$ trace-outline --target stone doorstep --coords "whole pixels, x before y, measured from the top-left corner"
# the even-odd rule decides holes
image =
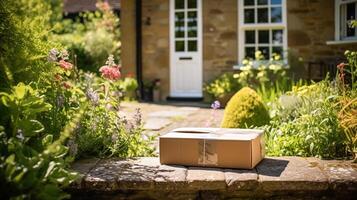
[[[160,165],[158,157],[144,157],[142,158],[124,160],[118,159],[106,159],[100,160],[96,159],[82,160],[73,164],[73,169],[81,174],[81,180],[71,186],[70,190],[79,190],[109,192],[134,190],[137,191],[152,190],[159,191],[179,191],[183,190],[188,191],[227,191],[251,194],[254,191],[262,191],[268,194],[271,194],[307,191],[315,192],[332,191],[337,192],[349,190],[357,193],[357,165],[347,161],[325,161],[314,158],[288,157],[282,157],[266,158],[253,170],[224,169],[216,168],[189,167],[170,165]]]

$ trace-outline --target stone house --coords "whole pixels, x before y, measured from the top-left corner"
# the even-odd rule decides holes
[[[265,56],[269,57],[273,53],[279,53],[287,60],[287,54],[295,56],[302,59],[301,73],[305,70],[307,64],[311,62],[341,62],[345,49],[357,50],[357,28],[351,28],[348,24],[351,19],[356,19],[357,11],[357,0],[121,0],[122,65],[124,73],[135,73],[139,81],[150,81],[156,79],[160,79],[161,98],[203,98],[202,85],[224,72],[237,70],[242,59],[253,56],[256,50],[261,50]]]

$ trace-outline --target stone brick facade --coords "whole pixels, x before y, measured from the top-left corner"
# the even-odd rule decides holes
[[[148,1],[142,0],[142,39],[143,79],[144,83],[148,81],[152,81],[155,79],[161,79],[161,97],[164,98],[169,95],[169,88],[170,84],[169,75],[170,71],[169,64],[170,60],[169,49],[169,0],[152,0]]]
[[[325,42],[334,40],[335,25],[334,8],[334,0],[287,0],[287,25],[288,49],[289,53],[295,57],[301,58],[305,63],[313,61],[337,62],[343,59],[343,53],[346,49],[357,50],[357,43],[329,45]],[[238,9],[237,0],[202,0],[203,34],[203,81],[207,82],[224,72],[233,70],[233,65],[238,64]],[[170,74],[169,25],[169,0],[154,0],[146,1],[142,0],[142,39],[143,81],[151,81],[157,78],[161,79],[161,94],[163,100],[169,95],[170,81]],[[133,15],[125,12],[136,13],[132,10],[135,0],[122,0],[122,28],[125,29],[129,27],[131,31],[123,30],[123,43],[122,58],[124,69],[135,66],[135,54],[126,52],[134,52],[131,45],[135,44],[135,32],[133,28],[129,23],[133,23]]]
[[[122,66],[123,66],[122,71],[124,74],[131,73],[135,74],[136,72],[136,31],[135,22],[136,18],[135,1],[132,0],[128,1],[123,0],[121,4],[124,12],[121,12],[121,17],[120,15],[121,23],[121,29],[122,49],[121,54],[122,60],[121,58]]]
[[[334,36],[335,32],[334,0],[287,0],[287,17],[288,39],[288,48],[293,54],[302,58],[307,62],[310,61],[330,61],[334,62],[337,60],[343,59],[343,54],[346,49],[353,50],[357,50],[357,43],[344,45],[327,45],[326,42],[335,40]]]
[[[238,56],[238,41],[237,27],[238,23],[237,18],[238,17],[237,10],[237,0],[222,0],[218,1],[214,0],[203,0],[203,9],[202,7],[203,19],[203,78],[204,82],[208,82],[223,72],[232,70],[233,65],[237,64]]]

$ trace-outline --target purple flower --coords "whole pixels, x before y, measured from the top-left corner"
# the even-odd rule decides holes
[[[60,108],[64,105],[65,101],[65,99],[63,95],[58,95],[56,99],[56,103],[57,107],[61,107]]]
[[[57,49],[54,48],[50,50],[48,56],[48,61],[53,62],[57,62],[58,58],[59,57],[57,57],[59,53]]]
[[[90,88],[86,91],[86,95],[89,100],[95,105],[97,105],[99,102],[99,96],[95,91],[94,92],[92,88]]]
[[[142,116],[141,109],[139,108],[137,108],[133,117],[134,121],[136,126],[141,126],[142,122]]]
[[[211,104],[211,108],[217,110],[215,109],[219,109],[221,105],[220,106],[220,102],[216,100],[217,101],[215,101]]]

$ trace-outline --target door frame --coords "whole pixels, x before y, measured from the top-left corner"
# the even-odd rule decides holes
[[[173,55],[175,52],[175,23],[174,25],[175,19],[175,0],[170,0],[169,13],[169,44],[170,46],[169,51],[170,67],[169,65],[170,71],[170,97],[187,98],[202,98],[203,96],[203,55],[203,36],[202,32],[203,24],[202,16],[203,18],[202,7],[202,0],[197,0],[197,24],[198,22],[197,31],[197,50],[199,62],[199,66],[197,66],[199,69],[200,73],[197,78],[201,80],[198,81],[201,83],[201,88],[200,92],[194,94],[192,93],[186,92],[188,93],[181,93],[183,92],[178,93],[174,90],[175,78],[174,80],[175,74],[174,69],[173,71],[174,63]],[[187,23],[186,19],[184,23]],[[187,2],[187,0],[184,1]]]

